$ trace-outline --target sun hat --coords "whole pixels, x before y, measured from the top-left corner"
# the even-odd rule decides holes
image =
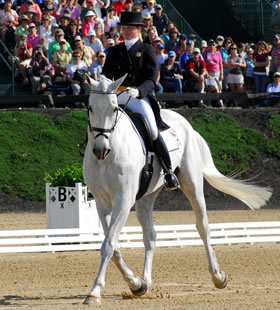
[[[81,36],[75,36],[74,40],[77,41],[81,41],[82,40]]]
[[[84,16],[88,17],[92,16],[96,16],[94,12],[90,10],[86,13],[86,15]]]
[[[89,30],[87,36],[96,36],[96,32],[93,30]]]
[[[114,44],[115,43],[114,39],[110,38],[107,39],[107,44]]]
[[[200,49],[198,48],[194,48],[193,51],[193,53],[200,53]]]

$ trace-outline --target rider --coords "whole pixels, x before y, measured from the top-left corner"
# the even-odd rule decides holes
[[[139,39],[139,34],[143,25],[141,13],[135,12],[122,11],[119,24],[124,38],[124,44],[120,44],[109,48],[105,63],[103,69],[103,74],[108,78],[112,80],[116,80],[127,73],[127,76],[123,83],[120,90],[127,89],[127,91],[118,96],[118,103],[123,106],[128,102],[127,106],[131,111],[139,113],[144,116],[149,124],[150,132],[153,142],[154,150],[161,162],[165,175],[165,185],[168,190],[172,190],[179,187],[179,183],[177,178],[172,169],[171,161],[167,147],[158,130],[157,124],[160,119],[160,112],[158,103],[153,94],[158,76],[158,67],[154,47],[144,43]]]

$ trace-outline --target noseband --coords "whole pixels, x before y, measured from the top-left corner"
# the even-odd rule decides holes
[[[120,118],[118,118],[118,111],[123,111],[119,106],[117,109],[116,117],[113,126],[109,129],[102,128],[98,127],[91,126],[90,120],[89,117],[89,108],[88,111],[88,124],[90,132],[98,132],[98,134],[93,138],[95,139],[99,137],[99,136],[103,136],[107,139],[109,139],[108,135],[105,134],[108,133],[112,133],[114,130]],[[123,92],[118,93],[114,91],[110,92],[102,91],[91,90],[92,93],[102,94],[109,95],[115,95],[119,96],[121,94],[127,90],[121,91]],[[126,106],[128,102],[130,98],[129,98],[126,104]]]

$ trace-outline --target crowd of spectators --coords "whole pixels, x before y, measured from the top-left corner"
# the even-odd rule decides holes
[[[14,56],[7,59],[14,62],[15,70],[15,76],[19,78],[24,85],[31,87],[32,93],[36,94],[52,87],[63,86],[76,95],[89,92],[89,87],[85,72],[93,78],[98,79],[102,71],[108,50],[111,46],[123,43],[122,34],[118,25],[120,13],[124,10],[141,12],[144,25],[141,30],[141,41],[155,46],[157,62],[160,68],[156,92],[198,92],[203,93],[207,91],[216,92],[240,92],[246,89],[256,93],[275,92],[280,90],[280,34],[275,34],[272,45],[260,40],[257,44],[240,42],[235,43],[232,38],[219,35],[214,39],[199,41],[196,36],[182,33],[170,19],[161,5],[152,0],[0,0],[0,33],[1,39],[6,45]],[[224,102],[220,99],[216,105],[220,107],[240,105],[237,100]],[[204,101],[199,101],[198,106],[205,106]],[[75,104],[80,105],[80,101]]]

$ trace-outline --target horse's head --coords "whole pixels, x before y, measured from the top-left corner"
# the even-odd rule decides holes
[[[110,151],[110,136],[114,129],[118,119],[118,115],[117,90],[127,75],[113,82],[102,75],[100,81],[96,81],[90,78],[90,83],[92,91],[89,97],[88,114],[88,118],[89,132],[92,136],[94,140],[93,148],[93,152],[98,160],[104,160]]]

